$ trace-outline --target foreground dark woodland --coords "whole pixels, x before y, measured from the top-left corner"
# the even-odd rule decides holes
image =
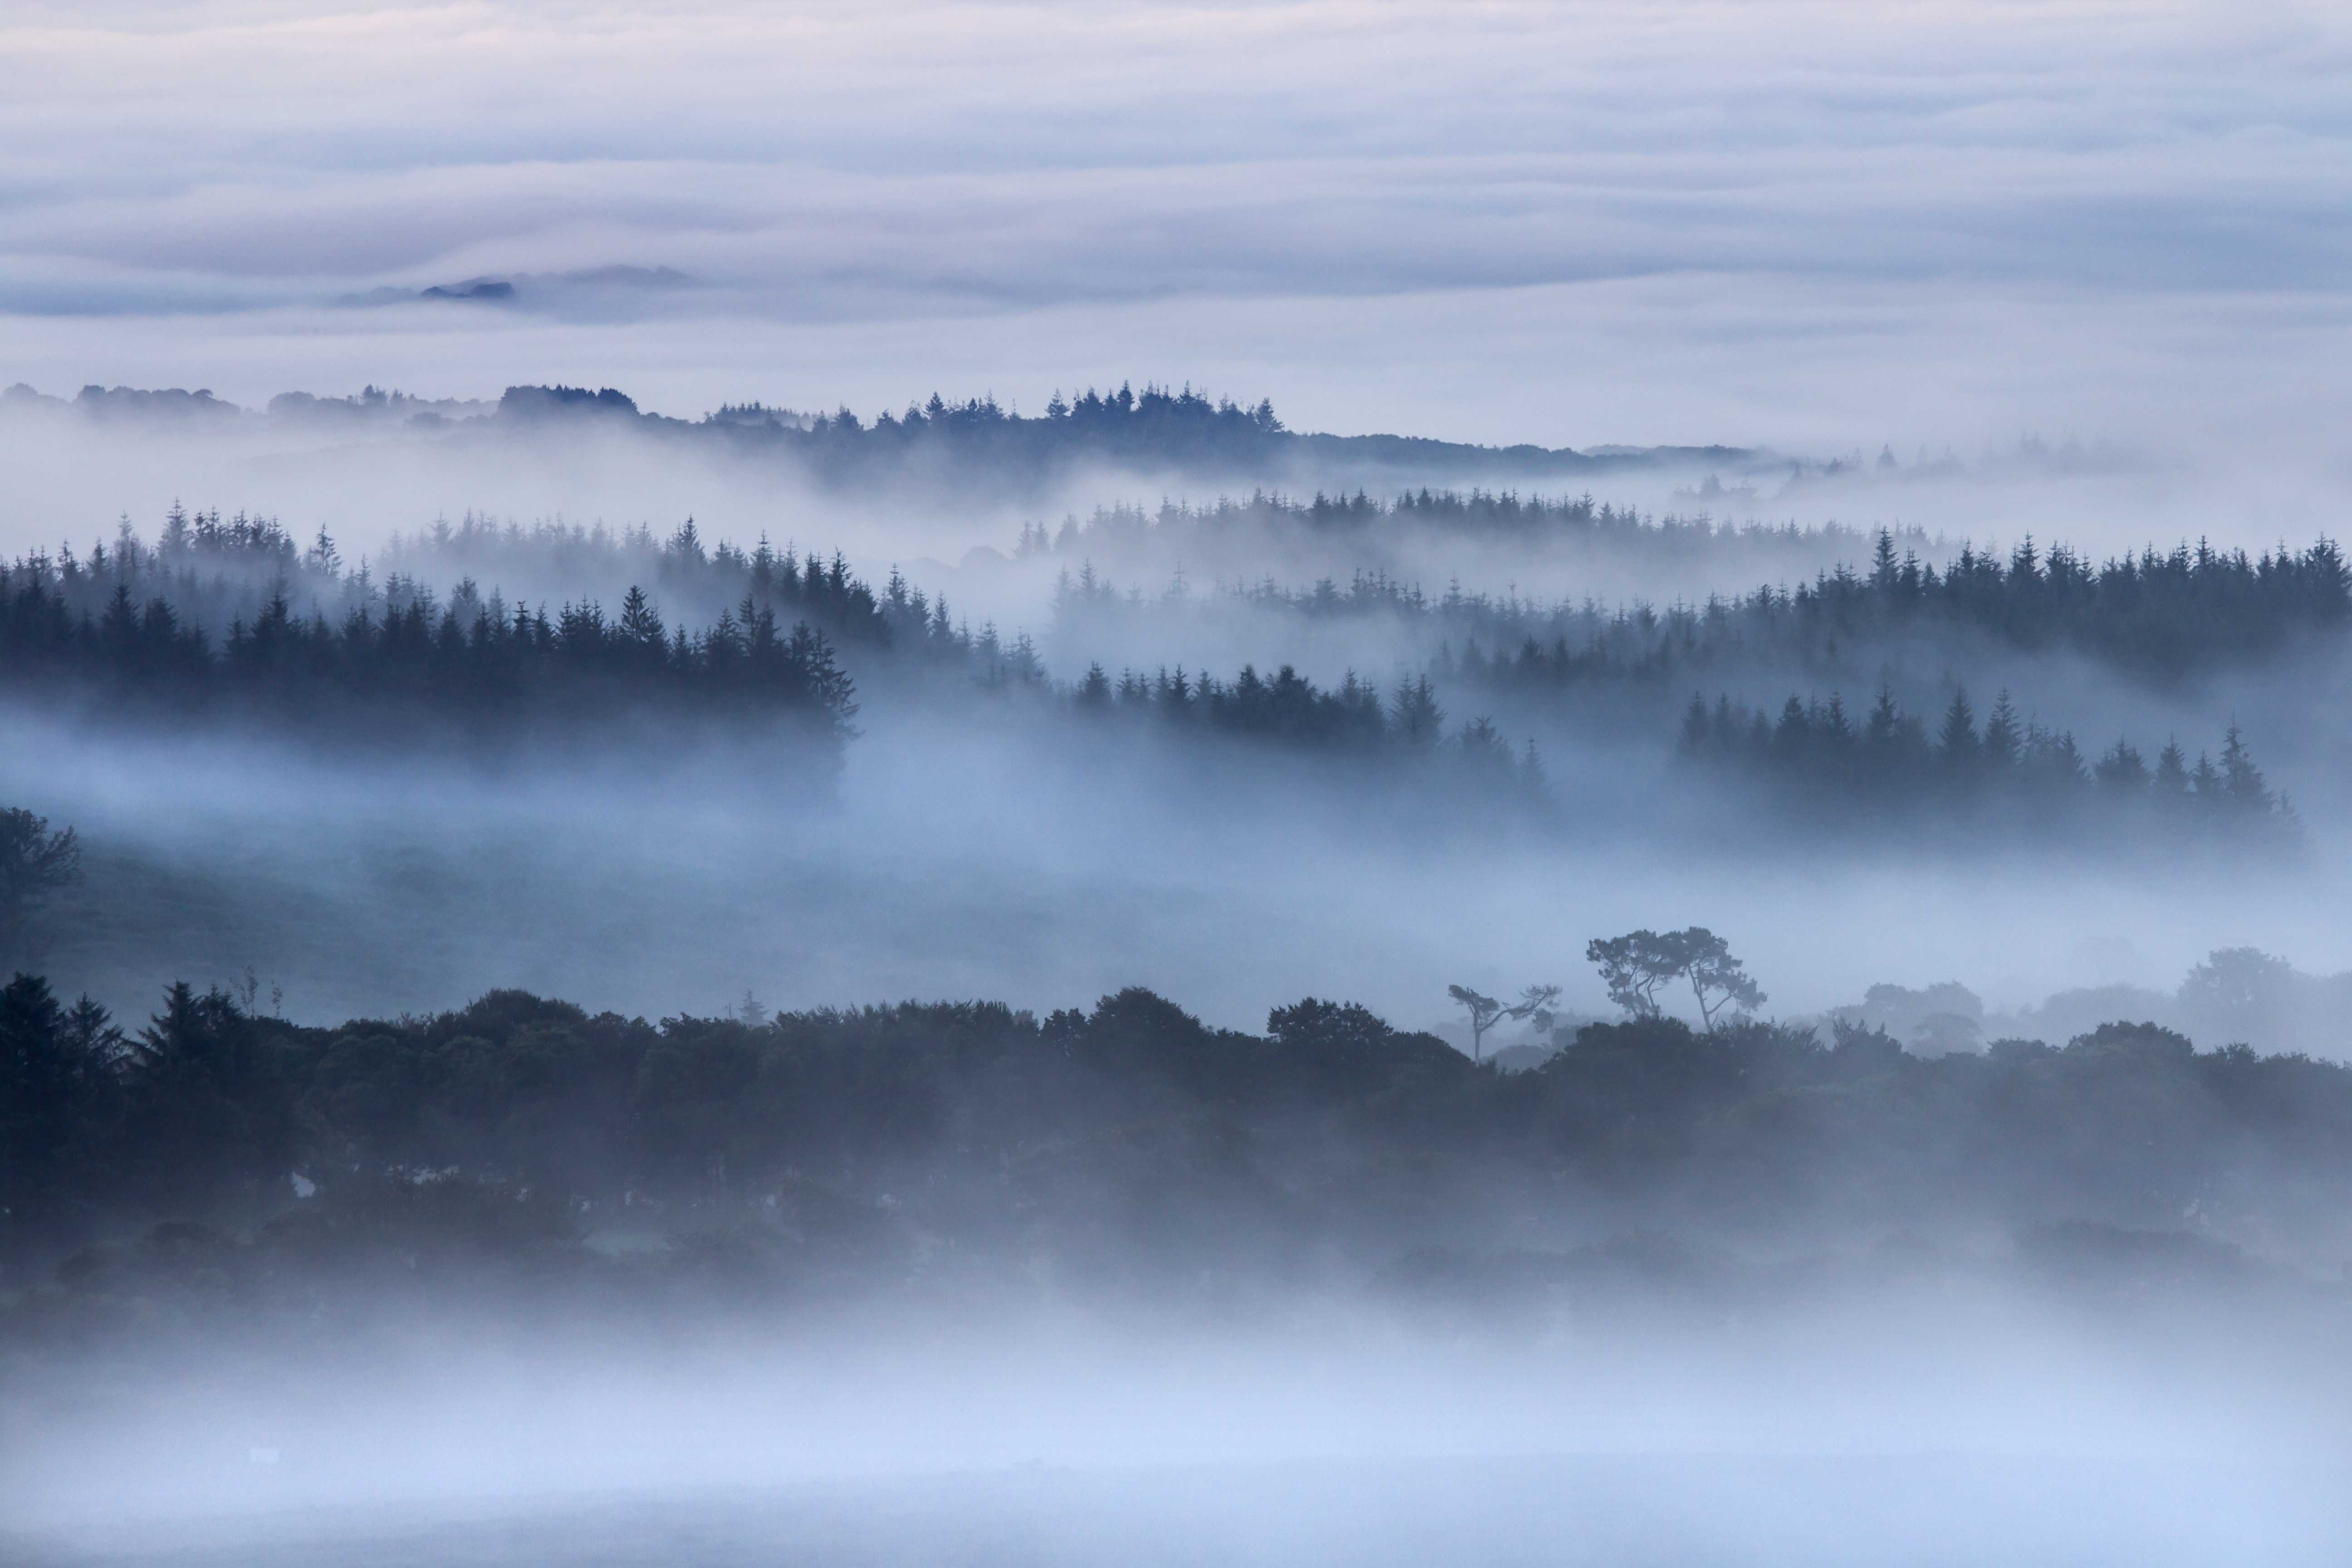
[[[2022,1040],[1929,1060],[1878,1032],[1735,1023],[1704,1033],[1656,1016],[1586,1027],[1539,1069],[1506,1075],[1354,1007],[1309,999],[1272,1013],[1265,1037],[1213,1029],[1142,989],[1043,1018],[982,1003],[647,1023],[505,991],[440,1016],[300,1027],[179,985],[135,1037],[23,976],[0,994],[7,1322],[19,1336],[79,1335],[152,1318],[310,1314],[446,1288],[678,1289],[772,1303],[853,1294],[1133,1290],[1209,1300],[1254,1283],[1438,1287],[1609,1267],[1654,1285],[1706,1285],[1714,1250],[1730,1241],[1779,1255],[1880,1245],[1892,1233],[1928,1247],[2009,1237],[2037,1265],[2139,1281],[2229,1281],[2268,1267],[2242,1252],[2340,1258],[2352,1186],[2352,1068],[2231,1047],[2204,1052],[2156,1026],[2112,1024],[2058,1048]]]

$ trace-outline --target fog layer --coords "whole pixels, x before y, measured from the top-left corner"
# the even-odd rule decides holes
[[[208,384],[238,402],[374,383],[480,398],[515,379],[624,383],[664,412],[693,414],[729,399],[891,407],[938,381],[1041,406],[1053,389],[1131,374],[1268,392],[1307,428],[1399,429],[1480,440],[1975,445],[2031,430],[2203,447],[2255,442],[2305,473],[2339,473],[2343,453],[2321,410],[2344,348],[2342,20],[2319,5],[2124,8],[2061,3],[1891,9],[1792,4],[1176,7],[802,6],[782,16],[728,5],[587,14],[562,5],[16,9],[1,40],[15,217],[1,267],[15,376],[46,386]]]

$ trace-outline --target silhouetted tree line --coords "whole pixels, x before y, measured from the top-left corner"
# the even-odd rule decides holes
[[[1484,654],[1471,645],[1455,665],[1463,675],[1535,688],[1602,679],[1667,679],[1699,670],[1780,664],[1833,670],[1842,661],[1924,633],[1966,633],[2008,649],[2082,652],[2147,680],[2168,681],[2223,664],[2268,657],[2344,627],[2352,606],[2352,581],[2337,545],[2325,537],[2302,552],[2217,551],[2206,543],[2110,559],[2096,567],[2062,545],[2043,553],[2029,540],[2002,560],[1967,545],[1942,572],[1907,550],[1898,558],[1892,536],[1882,530],[1866,574],[1839,567],[1793,589],[1766,587],[1737,598],[1712,597],[1698,605],[1524,609],[1524,632],[1490,631],[1490,646],[1517,650]]]
[[[1592,453],[1524,446],[1503,448],[1385,435],[1349,437],[1296,433],[1286,428],[1266,399],[1249,404],[1185,387],[1124,384],[1110,391],[1056,392],[1042,412],[1025,416],[990,395],[926,399],[866,420],[844,406],[828,415],[731,402],[698,422],[646,413],[620,388],[537,384],[508,387],[495,405],[445,400],[431,403],[371,389],[350,399],[283,394],[269,404],[272,420],[397,421],[413,429],[490,428],[505,431],[626,429],[656,441],[717,440],[745,453],[784,457],[819,480],[864,489],[919,486],[952,496],[1036,494],[1045,482],[1080,467],[1108,463],[1140,470],[1290,481],[1302,473],[1354,473],[1590,475],[1666,461],[1744,468],[1757,455],[1725,447]],[[203,391],[86,388],[71,405],[18,385],[0,394],[0,410],[231,426],[251,415]],[[467,291],[479,299],[509,285],[493,281]]]
[[[464,617],[457,604],[436,615],[421,601],[376,614],[356,609],[334,625],[319,614],[299,620],[283,598],[273,598],[251,624],[237,620],[216,652],[204,632],[182,625],[161,596],[140,605],[121,587],[100,616],[72,621],[36,584],[13,595],[0,621],[7,679],[21,690],[52,693],[65,684],[157,707],[213,700],[280,715],[369,718],[383,704],[404,712],[516,722],[560,714],[590,720],[651,706],[772,710],[808,717],[837,742],[856,710],[852,685],[823,636],[802,624],[781,635],[772,613],[748,603],[700,635],[667,629],[642,590],[632,589],[614,619],[594,604],[567,606],[556,616],[488,601]]]
[[[1123,384],[1113,393],[1089,388],[1068,397],[1056,390],[1042,414],[1024,417],[989,395],[951,401],[938,395],[866,422],[845,406],[829,416],[755,421],[715,416],[704,422],[739,442],[791,451],[816,474],[839,480],[886,482],[929,475],[970,493],[1011,482],[1017,487],[1083,461],[1213,475],[1283,475],[1307,468],[1354,468],[1475,470],[1505,464],[1516,469],[1564,475],[1602,472],[1654,460],[1655,454],[1591,454],[1531,447],[1496,448],[1390,436],[1337,437],[1290,432],[1265,398],[1251,405],[1183,387]],[[1731,448],[1676,448],[1664,456],[1738,463],[1748,455]],[[543,390],[518,388],[509,397]]]
[[[377,616],[422,605],[437,621],[446,608],[457,610],[461,626],[488,604],[478,580],[509,584],[535,602],[545,588],[557,601],[618,600],[633,585],[685,608],[688,620],[714,621],[749,598],[784,622],[805,621],[834,641],[851,647],[888,647],[897,629],[891,611],[841,558],[775,550],[764,538],[749,552],[726,542],[709,548],[691,518],[664,538],[643,525],[621,531],[544,521],[526,527],[467,514],[456,524],[443,519],[412,535],[393,534],[376,557],[351,564],[323,529],[306,550],[275,519],[190,510],[175,502],[152,545],[124,519],[111,545],[101,540],[79,554],[68,544],[0,564],[0,595],[54,598],[67,619],[95,618],[123,588],[142,607],[161,597],[178,622],[219,642],[239,620],[252,625],[279,598],[296,616],[339,622],[357,609]],[[454,584],[444,605],[433,583]]]
[[[1255,471],[1281,467],[1302,439],[1286,430],[1268,401],[1247,406],[1192,390],[1124,384],[1108,394],[1090,388],[1069,398],[1056,392],[1042,414],[1024,416],[989,395],[950,401],[938,395],[867,420],[844,406],[830,414],[751,420],[730,409],[695,425],[645,417],[645,426],[685,435],[710,432],[745,448],[788,454],[813,476],[835,484],[874,486],[927,483],[969,495],[1005,489],[1026,489],[1055,472],[1081,462],[1109,462],[1157,469]],[[543,389],[516,388],[508,396],[541,394]]]
[[[469,577],[444,602],[415,580],[394,574],[379,590],[365,567],[346,574],[326,536],[302,558],[274,522],[189,516],[175,508],[161,542],[151,550],[126,529],[112,552],[96,545],[88,556],[36,554],[0,567],[0,677],[21,692],[101,696],[173,709],[215,701],[287,716],[369,719],[393,712],[515,723],[555,715],[586,720],[636,710],[769,712],[801,718],[834,744],[850,732],[855,690],[824,634],[801,620],[784,627],[776,609],[813,599],[866,604],[866,619],[881,618],[861,584],[854,596],[841,561],[798,569],[791,556],[757,562],[758,591],[698,631],[667,625],[644,589],[631,585],[614,616],[592,599],[550,610],[481,595]],[[216,639],[199,616],[233,597],[256,564],[276,565],[278,574],[252,614],[233,614]],[[310,595],[307,612],[289,595],[298,568]]]
[[[1680,686],[1694,673],[1787,667],[1834,674],[1927,637],[1959,658],[1990,650],[2079,652],[2137,678],[2159,683],[2339,636],[2352,615],[2352,577],[2332,540],[2252,555],[2203,543],[2113,558],[2095,567],[2063,545],[2042,552],[2028,540],[2004,560],[1966,544],[1945,569],[1920,560],[1916,533],[1899,552],[1895,533],[1878,531],[1870,570],[1822,569],[1811,581],[1664,607],[1465,593],[1457,582],[1438,595],[1381,568],[1289,589],[1265,578],[1219,584],[1216,592],[1259,608],[1318,618],[1360,616],[1397,622],[1443,647],[1437,674],[1535,692],[1582,686]],[[1239,535],[1287,517],[1310,529],[1458,510],[1467,518],[1530,517],[1569,537],[1582,530],[1660,551],[1701,554],[1761,538],[1850,550],[1864,537],[1851,531],[1759,530],[1669,518],[1656,522],[1591,502],[1527,502],[1509,509],[1476,495],[1402,500],[1392,509],[1359,498],[1299,506],[1267,496],[1204,509],[1105,509],[1082,531],[1072,519],[1050,540],[1042,526],[1024,531],[1021,550],[1115,554],[1171,529],[1187,530],[1211,547],[1221,530]],[[1064,589],[1058,612],[1110,625],[1185,602],[1182,584],[1151,599],[1117,593],[1100,581],[1092,594]]]
[[[1041,417],[1024,418],[989,395],[950,403],[935,392],[926,402],[909,402],[902,414],[880,413],[869,426],[846,408],[806,421],[811,434],[838,440],[863,437],[871,444],[918,442],[927,437],[950,437],[984,445],[991,439],[1033,439],[1041,436],[1060,441],[1171,457],[1213,456],[1255,448],[1266,438],[1286,431],[1267,399],[1245,407],[1228,398],[1211,398],[1187,385],[1177,391],[1149,383],[1139,394],[1124,383],[1109,395],[1090,387],[1068,399],[1056,390]]]
[[[468,516],[388,543],[381,560],[348,568],[325,533],[306,552],[274,521],[174,509],[152,547],[125,525],[112,546],[35,553],[0,568],[0,656],[18,689],[52,692],[61,685],[176,708],[208,700],[248,703],[280,714],[378,713],[388,704],[500,725],[556,715],[577,721],[649,703],[684,713],[761,709],[820,720],[837,740],[849,734],[856,689],[824,628],[831,628],[869,673],[907,692],[906,677],[939,674],[990,690],[1030,690],[1079,710],[1149,711],[1180,728],[1355,756],[1446,753],[1483,778],[1533,788],[1541,777],[1530,747],[1517,756],[1490,721],[1474,720],[1448,737],[1428,681],[1403,681],[1390,702],[1353,677],[1327,692],[1286,668],[1269,679],[1246,668],[1230,680],[1184,673],[1054,680],[1031,637],[952,621],[946,599],[928,595],[895,571],[879,594],[849,572],[843,557],[707,544],[690,519],[667,537],[544,522],[527,529]],[[551,612],[478,587],[476,573],[492,581],[611,582],[641,572],[671,601],[719,605],[700,629],[668,623],[645,588],[630,584],[614,616],[586,596]],[[443,597],[426,581],[455,576],[458,585]],[[1097,592],[1090,571],[1070,592]]]
[[[2095,810],[2137,828],[2152,810],[2165,823],[2284,839],[2300,837],[2300,826],[2289,801],[2272,789],[2235,722],[2227,728],[2219,761],[2201,751],[2192,767],[2176,739],[2168,741],[2152,763],[2127,740],[2118,740],[2094,762],[2087,760],[2072,733],[2021,720],[2008,692],[2001,692],[1980,729],[1965,689],[1956,689],[1932,736],[1920,717],[1906,711],[1885,687],[1866,713],[1849,715],[1839,694],[1808,700],[1791,694],[1775,718],[1720,695],[1712,708],[1696,693],[1685,711],[1677,749],[1684,760],[1780,786],[1785,801],[1809,811],[1840,813],[1872,805],[1931,803],[2020,808],[2037,817],[2072,821]]]
[[[1417,676],[1387,698],[1351,676],[1328,691],[1290,670],[1205,678],[1178,670],[1052,680],[1032,639],[971,626],[896,572],[877,594],[840,556],[707,543],[690,519],[667,536],[544,523],[527,529],[469,516],[387,545],[382,562],[348,566],[324,532],[305,551],[274,521],[173,509],[152,547],[125,524],[112,545],[33,554],[0,568],[0,647],[8,678],[41,690],[76,684],[173,701],[213,695],[293,709],[398,701],[498,721],[651,701],[680,711],[762,708],[819,719],[842,734],[855,706],[846,657],[867,682],[922,679],[1057,693],[1076,707],[1149,713],[1198,729],[1334,752],[1410,753],[1436,737],[1433,679]],[[1458,691],[1540,689],[1587,681],[1639,695],[1696,668],[1747,672],[1786,656],[1835,666],[1916,621],[1968,626],[2020,642],[2126,648],[2158,635],[2193,659],[2270,647],[2341,619],[2346,572],[2332,542],[2252,558],[2201,549],[2113,562],[2094,574],[2070,552],[2021,547],[2005,567],[1969,550],[1940,574],[1881,533],[1871,574],[1827,574],[1811,585],[1675,609],[1544,606],[1450,590],[1435,598],[1377,573],[1295,594],[1263,584],[1242,595],[1305,616],[1381,614],[1438,630],[1573,623],[1583,641],[1521,639],[1519,654],[1487,656],[1476,637],[1442,640],[1426,676]],[[1883,711],[1848,721],[1836,702],[1772,724],[1783,771],[1840,776],[1892,799],[1933,773],[1913,723]],[[2086,773],[2123,795],[2143,767],[2150,797],[2166,797],[2175,780],[2125,744],[2095,767],[2069,751],[2072,741],[2028,727],[2008,744],[1996,726],[1975,752],[1987,766],[1940,769],[1950,776],[2041,782],[2054,799]],[[1475,496],[1405,498],[1408,511],[1462,506],[1643,530],[1629,512]],[[1056,625],[1145,611],[1087,566],[1056,584]],[[1528,747],[1516,754],[1489,722],[1475,719],[1445,740],[1449,749],[1495,776],[1536,777]],[[617,616],[585,592],[559,610],[507,600],[499,582],[625,583]],[[1725,759],[1750,754],[1757,716],[1739,714],[1738,744],[1711,719],[1702,749]],[[2244,804],[2243,779],[2208,791],[2190,771],[2187,799]],[[664,600],[688,608],[671,624],[639,581],[649,578]],[[457,585],[437,595],[427,576]]]
[[[502,991],[455,1013],[308,1027],[257,1015],[237,997],[173,985],[148,1026],[128,1035],[88,1000],[66,1006],[36,977],[0,989],[0,1196],[7,1256],[18,1297],[18,1320],[119,1289],[154,1256],[200,1247],[215,1271],[240,1258],[282,1286],[388,1251],[404,1263],[473,1247],[572,1255],[587,1230],[649,1226],[729,1253],[736,1277],[771,1289],[832,1268],[876,1284],[954,1268],[1019,1279],[1042,1258],[1067,1276],[1190,1282],[1206,1267],[1285,1268],[1335,1254],[1370,1266],[1433,1242],[1469,1246],[1498,1214],[1514,1236],[1574,1233],[1595,1211],[1727,1226],[2086,1221],[2176,1231],[2185,1211],[2232,1215],[2257,1229],[2338,1213],[2352,1184],[2352,1069],[2233,1047],[2209,1052],[2155,1025],[2109,1024],[2057,1049],[2031,1040],[1924,1059],[1877,1031],[1725,1021],[1703,1033],[1654,1012],[1582,1029],[1539,1069],[1507,1075],[1355,1006],[1311,999],[1272,1012],[1264,1037],[1213,1028],[1141,989],[1042,1018],[991,1004],[917,1005],[795,1014],[635,1020]]]
[[[707,624],[738,609],[746,598],[788,620],[806,622],[852,654],[899,650],[952,632],[947,602],[929,600],[895,575],[887,592],[880,595],[853,573],[838,551],[829,558],[789,544],[780,552],[764,535],[748,551],[728,541],[708,542],[691,517],[664,537],[645,525],[619,530],[541,521],[526,527],[467,513],[454,524],[443,520],[412,535],[393,534],[379,555],[379,565],[405,584],[422,579],[530,585],[580,598],[619,595],[641,584],[685,619]]]

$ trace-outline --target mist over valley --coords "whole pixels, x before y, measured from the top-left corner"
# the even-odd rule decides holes
[[[2343,554],[2347,27],[2323,6],[1856,8],[1792,4],[882,5],[33,5],[0,21],[0,1555],[43,1568],[580,1563],[2332,1564],[2344,1557],[2352,1298],[2352,569]]]

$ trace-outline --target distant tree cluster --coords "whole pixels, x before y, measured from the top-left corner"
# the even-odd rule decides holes
[[[2152,765],[2128,740],[2118,740],[2094,763],[2087,761],[2072,734],[2020,719],[2009,693],[2002,691],[1980,729],[1965,689],[1956,689],[1933,735],[1883,687],[1869,711],[1850,716],[1838,694],[1811,701],[1791,695],[1775,719],[1721,695],[1712,707],[1696,693],[1685,713],[1678,750],[1685,761],[1781,786],[1789,803],[1814,811],[1844,811],[1876,804],[1945,804],[2016,808],[2042,818],[2070,820],[2096,808],[2137,824],[2148,809],[2172,823],[2290,839],[2301,832],[2291,804],[2271,788],[2235,722],[2227,728],[2219,761],[2201,752],[2192,767],[2177,741],[2168,741]]]
[[[690,517],[664,537],[643,524],[619,531],[557,522],[502,523],[468,512],[454,524],[444,520],[413,534],[393,534],[375,563],[404,585],[426,581],[549,585],[575,597],[619,596],[629,585],[643,584],[689,620],[708,624],[749,599],[787,621],[806,622],[847,650],[884,651],[948,632],[949,613],[945,602],[921,601],[898,579],[887,598],[853,574],[838,551],[829,558],[789,545],[779,552],[764,536],[749,551],[724,540],[711,544]]]
[[[1439,595],[1377,566],[1291,589],[1255,575],[1221,584],[1221,592],[1259,607],[1311,617],[1370,616],[1400,622],[1446,646],[1436,672],[1528,692],[1591,685],[1678,685],[1694,672],[1780,667],[1834,673],[1927,638],[1961,658],[1990,650],[2078,652],[2153,683],[2271,656],[2352,625],[2352,576],[2333,540],[2254,554],[2199,544],[2114,558],[2095,566],[2063,545],[2043,552],[2029,540],[2003,558],[1965,544],[1944,569],[1920,558],[1925,536],[1836,529],[1808,531],[1644,517],[1583,498],[1558,501],[1472,493],[1408,495],[1389,505],[1360,496],[1299,503],[1264,494],[1206,507],[1102,508],[1083,526],[1073,516],[1055,532],[1024,525],[1019,553],[1133,555],[1150,543],[1181,560],[1217,559],[1221,540],[1245,540],[1258,555],[1286,531],[1342,535],[1395,523],[1618,541],[1661,563],[1765,543],[1858,553],[1867,539],[1874,554],[1869,571],[1825,567],[1809,582],[1666,606],[1467,593],[1456,583]],[[1106,584],[1064,585],[1056,613],[1110,624],[1156,612],[1162,600],[1117,595]]]
[[[67,620],[97,616],[123,588],[142,607],[162,597],[176,620],[219,643],[239,620],[251,625],[278,598],[298,616],[339,623],[355,610],[380,616],[421,605],[437,620],[445,608],[457,609],[462,626],[487,601],[478,581],[538,585],[580,604],[621,596],[634,584],[684,608],[687,618],[708,624],[748,597],[785,622],[805,621],[835,642],[853,647],[887,647],[906,625],[912,604],[885,605],[841,558],[773,549],[764,539],[749,552],[725,542],[709,548],[690,517],[665,538],[642,526],[618,531],[551,522],[501,524],[468,512],[456,524],[444,520],[408,536],[394,532],[375,557],[351,563],[323,529],[306,549],[275,519],[189,510],[174,503],[152,545],[124,519],[113,542],[35,552],[0,566],[0,601],[26,594],[55,601]]]
[[[1090,388],[1070,398],[1056,391],[1042,415],[1024,417],[990,395],[950,401],[936,395],[897,414],[883,412],[869,424],[845,407],[800,422],[715,417],[709,422],[737,440],[790,450],[817,475],[840,483],[888,484],[922,471],[930,460],[951,462],[955,472],[940,475],[968,492],[1009,483],[1018,488],[1078,460],[1111,460],[1139,467],[1223,469],[1263,468],[1301,438],[1288,433],[1266,400],[1250,407],[1194,391],[1148,384],[1139,392],[1124,384],[1108,395]]]
[[[1602,538],[1640,544],[1658,556],[1686,556],[1738,543],[1826,542],[1857,552],[1870,536],[1838,524],[1809,530],[1791,524],[1732,523],[1706,516],[1657,515],[1580,495],[1554,497],[1472,487],[1462,490],[1419,488],[1380,500],[1360,489],[1352,494],[1315,492],[1307,500],[1260,489],[1244,500],[1226,496],[1203,504],[1168,499],[1152,510],[1130,502],[1098,505],[1084,521],[1071,512],[1052,531],[1040,521],[1023,524],[1015,556],[1131,555],[1151,549],[1213,552],[1221,540],[1263,545],[1287,533],[1360,539],[1381,531],[1509,539],[1527,543]]]
[[[1429,548],[1450,542],[1525,552],[1552,571],[1659,575],[1704,572],[1711,581],[1804,577],[1867,553],[1870,535],[1835,523],[1816,527],[1727,521],[1705,514],[1652,514],[1582,494],[1548,495],[1472,487],[1460,489],[1421,489],[1380,499],[1363,490],[1301,497],[1261,487],[1243,498],[1225,494],[1205,502],[1164,499],[1155,508],[1120,502],[1064,516],[1057,526],[1034,520],[1024,524],[1014,547],[1015,559],[1051,559],[1074,572],[1088,562],[1104,571],[1195,578],[1216,599],[1239,598],[1265,610],[1296,610],[1319,618],[1370,617],[1416,626],[1433,647],[1440,638],[1511,648],[1531,635],[1546,643],[1562,634],[1577,644],[1608,616],[1591,602],[1546,603],[1515,593],[1481,593],[1451,583],[1429,589],[1414,579],[1426,568]],[[1166,607],[1162,595],[1108,607],[1131,623]],[[1937,543],[1914,530],[1900,536],[1914,547],[1931,550]]]
[[[66,683],[154,706],[215,701],[281,716],[324,718],[393,710],[507,723],[559,716],[585,720],[653,706],[773,711],[804,717],[834,742],[847,734],[856,706],[852,685],[823,636],[803,624],[782,635],[772,612],[750,602],[699,635],[667,628],[642,590],[632,588],[614,619],[593,604],[565,606],[558,615],[461,598],[436,614],[421,599],[375,614],[362,607],[332,625],[320,613],[298,619],[283,597],[272,597],[253,622],[235,621],[217,652],[203,631],[182,624],[163,596],[140,604],[120,584],[100,616],[72,619],[36,579],[25,579],[0,609],[0,665],[17,689],[51,693]]]
[[[557,717],[578,721],[637,710],[768,712],[798,718],[832,745],[846,735],[857,703],[826,636],[803,620],[784,629],[775,607],[819,599],[837,605],[865,597],[867,620],[880,622],[870,595],[842,569],[765,554],[744,573],[761,586],[699,631],[667,625],[644,589],[631,585],[614,616],[591,599],[550,611],[481,594],[468,577],[444,601],[415,579],[395,573],[379,588],[365,567],[347,573],[327,537],[299,556],[275,522],[189,515],[175,508],[159,544],[149,549],[126,529],[113,550],[34,555],[0,567],[0,678],[24,693],[91,692],[154,706],[226,704],[288,717],[417,715],[505,724]],[[250,613],[233,613],[216,639],[200,617],[240,600],[266,570],[268,588]],[[299,583],[308,610],[291,596]]]
[[[1267,678],[1247,664],[1231,681],[1162,668],[1149,675],[1125,670],[1115,682],[1097,663],[1069,691],[1078,711],[1151,721],[1179,730],[1196,730],[1276,743],[1313,752],[1448,759],[1478,780],[1540,798],[1545,782],[1540,760],[1530,739],[1516,752],[1489,718],[1476,716],[1447,733],[1444,712],[1426,675],[1402,679],[1385,701],[1377,688],[1349,671],[1336,688],[1324,689],[1286,664]]]
[[[1452,667],[1464,676],[1528,689],[1627,679],[1665,682],[1697,671],[1785,665],[1829,672],[1921,634],[1975,637],[1990,648],[2078,651],[2150,681],[2169,682],[2196,671],[2275,655],[2305,639],[2340,632],[2352,614],[2352,581],[2337,546],[2325,538],[2302,552],[2217,551],[2207,544],[2113,559],[2095,568],[2063,546],[2042,554],[2029,541],[2002,561],[1967,546],[1943,573],[1907,552],[1897,560],[1891,535],[1880,533],[1872,572],[1859,575],[1842,567],[1792,589],[1763,587],[1745,596],[1668,608],[1525,607],[1519,627],[1492,626],[1488,654],[1471,644]]]
[[[1191,448],[1209,450],[1286,431],[1267,399],[1247,408],[1227,398],[1212,399],[1186,385],[1178,391],[1148,383],[1139,394],[1126,383],[1107,395],[1091,387],[1067,399],[1056,389],[1040,419],[1024,420],[989,395],[950,403],[935,392],[927,402],[910,402],[901,415],[882,412],[868,428],[845,409],[821,425],[836,432],[911,439],[926,434],[1016,431],[1037,426],[1060,437],[1142,445],[1166,450]]]

